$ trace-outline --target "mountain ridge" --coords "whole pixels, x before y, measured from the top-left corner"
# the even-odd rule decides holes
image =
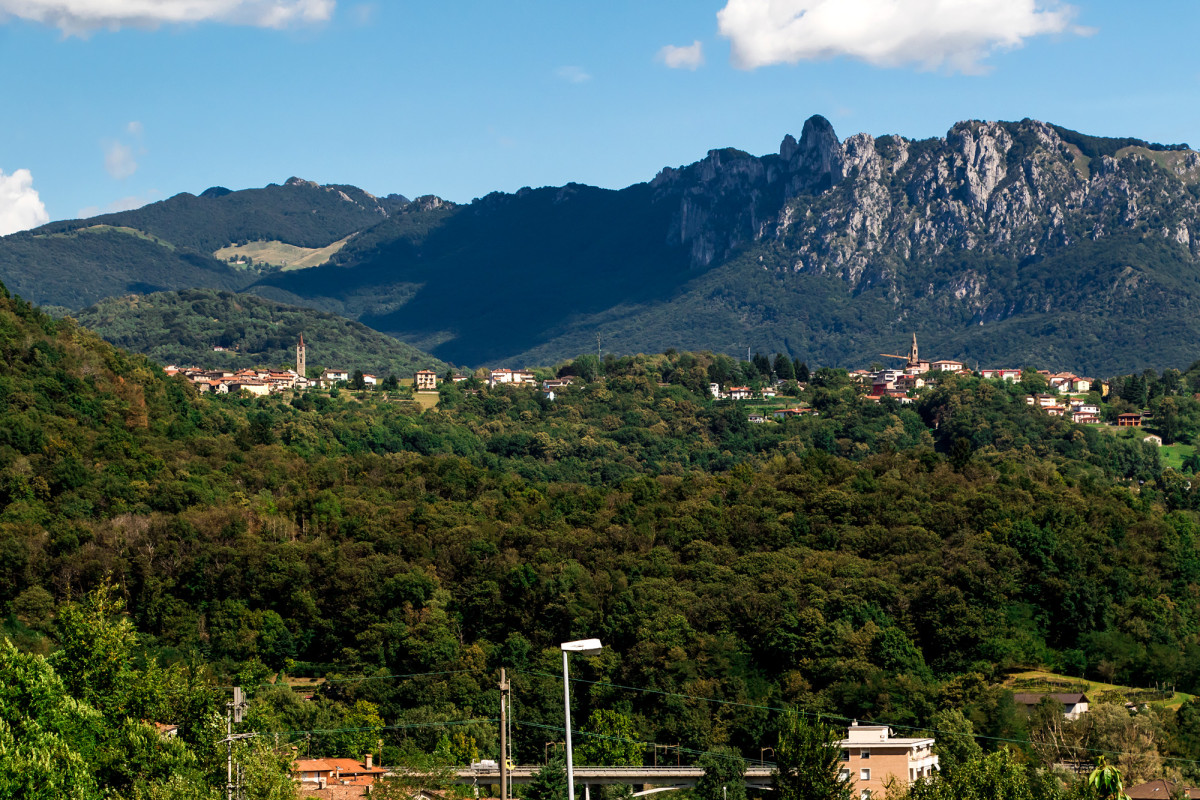
[[[944,137],[921,140],[859,134],[841,140],[825,118],[813,116],[775,152],[758,157],[733,148],[714,149],[693,164],[663,168],[653,179],[614,191],[576,184],[487,195],[461,207],[434,197],[381,201],[361,191],[292,179],[283,186],[208,197],[217,223],[182,236],[168,206],[105,218],[187,249],[249,231],[292,244],[286,231],[318,218],[306,234],[315,242],[360,223],[364,226],[326,264],[294,272],[225,272],[193,254],[210,272],[190,269],[138,285],[198,280],[349,316],[452,362],[521,364],[565,359],[605,341],[610,352],[660,351],[672,347],[742,353],[747,345],[817,363],[862,366],[914,331],[943,357],[1025,363],[1100,372],[1134,369],[1149,361],[1183,367],[1199,357],[1200,255],[1200,156],[1183,145],[1160,145],[1133,138],[1094,137],[1039,121],[955,123]],[[39,301],[69,305],[11,280],[10,237],[0,241],[0,276]],[[233,225],[229,209],[279,200],[270,212]],[[202,200],[188,195],[174,204],[185,217]],[[327,212],[293,214],[316,202]],[[73,231],[46,227],[30,236]]]

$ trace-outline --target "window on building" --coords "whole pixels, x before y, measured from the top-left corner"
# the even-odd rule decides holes
[[[871,779],[871,770],[866,768],[860,770],[860,780],[867,781]]]
[[[851,776],[849,769],[842,769],[839,773],[839,779],[844,782],[849,781]]]
[[[859,752],[862,759],[870,759],[870,749],[863,749]]]
[[[871,796],[871,790],[867,789],[863,789],[860,795],[860,800],[870,800]]]
[[[849,761],[850,757],[850,751],[847,749],[843,749],[841,752],[841,760],[845,761]]]

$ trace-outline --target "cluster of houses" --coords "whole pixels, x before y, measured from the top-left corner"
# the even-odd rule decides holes
[[[783,421],[790,418],[810,415],[816,416],[817,412],[810,407],[793,407],[791,408],[777,409],[771,412],[772,417],[778,421]],[[766,423],[767,417],[762,414],[749,414],[748,421],[755,424]]]
[[[538,387],[538,381],[533,371],[501,368],[489,370],[487,384],[490,389],[499,386],[526,387]],[[579,380],[571,375],[558,378],[548,379],[541,381],[541,390],[548,400],[554,400],[557,392]],[[414,386],[417,391],[435,391],[442,380],[433,370],[422,370],[415,373]],[[454,373],[451,379],[456,383],[467,381],[469,376]]]
[[[238,371],[226,370],[206,370],[195,367],[180,368],[173,365],[167,367],[165,371],[170,376],[181,374],[195,385],[200,392],[219,394],[243,392],[255,395],[265,395],[297,388],[304,388],[310,385],[310,381],[292,370],[279,371],[246,369]]]
[[[349,370],[331,368],[325,369],[317,379],[307,379],[301,370],[277,370],[249,369],[237,370],[219,369],[215,370],[171,365],[165,370],[168,375],[182,375],[197,386],[199,391],[221,394],[243,392],[255,395],[266,395],[293,389],[328,388],[350,381],[351,377]],[[533,372],[525,370],[496,369],[489,372],[488,386],[519,386],[538,387],[538,382]],[[443,379],[435,371],[426,369],[414,372],[413,387],[418,392],[436,392]],[[571,376],[541,381],[541,388],[548,399],[553,400],[556,392],[578,380]],[[363,373],[363,383],[369,389],[381,383],[375,374]],[[453,373],[450,379],[455,383],[466,382],[470,376]],[[304,362],[298,359],[298,367]]]
[[[720,383],[709,383],[709,392],[714,399],[746,400],[760,399],[765,400],[774,399],[777,395],[776,389],[769,387],[765,387],[757,391],[747,386],[731,386],[726,390],[722,390]]]
[[[373,754],[367,754],[361,762],[350,758],[337,758],[297,759],[293,765],[293,775],[306,796],[337,798],[361,797],[369,793],[376,781],[391,774],[390,770],[374,765]]]
[[[221,369],[209,370],[196,367],[179,367],[172,365],[164,369],[169,376],[182,375],[194,384],[200,392],[219,394],[244,392],[254,395],[266,395],[294,389],[316,388],[329,388],[350,380],[349,371],[339,369],[325,369],[317,379],[309,379],[295,370],[268,370],[260,369],[226,370]],[[373,387],[380,383],[376,375],[364,373],[363,378],[365,386]]]
[[[903,404],[914,402],[912,392],[936,383],[938,373],[970,372],[986,379],[1002,380],[1014,383],[1021,381],[1024,371],[1019,368],[1005,368],[969,370],[963,362],[952,360],[929,360],[920,358],[915,335],[907,356],[884,354],[888,358],[904,359],[904,367],[873,370],[860,369],[849,372],[851,379],[867,390],[863,400],[878,402],[887,397]],[[1096,388],[1102,397],[1108,395],[1109,387],[1104,382],[1067,372],[1055,373],[1045,370],[1038,370],[1052,393],[1037,394],[1026,399],[1029,404],[1045,410],[1049,415],[1069,417],[1073,422],[1084,424],[1101,424],[1099,405],[1068,395],[1088,393]],[[776,389],[768,388],[756,391],[744,386],[734,386],[723,392],[719,384],[714,383],[709,386],[713,398],[736,400],[770,400],[777,396]],[[798,407],[773,411],[775,420],[812,413],[811,409]],[[1143,415],[1130,413],[1118,416],[1117,425],[1123,427],[1140,427]],[[767,422],[765,414],[749,414],[749,421],[753,423]]]
[[[1081,424],[1101,424],[1099,405],[1079,398],[1072,398],[1063,403],[1058,395],[1046,394],[1036,394],[1026,398],[1026,404],[1043,409],[1050,416],[1068,417],[1073,422]],[[1136,425],[1140,426],[1141,414],[1121,415],[1122,417],[1131,416],[1139,418]]]
[[[207,370],[197,367],[178,367],[174,365],[166,367],[165,372],[170,376],[181,374],[195,385],[200,392],[222,394],[243,392],[254,395],[264,395],[313,386],[329,387],[350,379],[348,370],[326,369],[316,381],[310,381],[306,376],[306,345],[301,334],[296,349],[296,368],[292,370],[245,369],[236,371],[227,369]],[[375,375],[364,375],[364,383],[374,386],[377,382]]]
[[[1043,409],[1048,415],[1066,417],[1075,423],[1101,425],[1100,410],[1098,405],[1079,398],[1073,398],[1064,403],[1060,402],[1058,395],[1037,394],[1026,398],[1027,404]],[[1122,428],[1141,428],[1146,415],[1136,412],[1117,414],[1115,425]],[[1161,446],[1164,440],[1156,434],[1150,434],[1143,437],[1143,441]]]

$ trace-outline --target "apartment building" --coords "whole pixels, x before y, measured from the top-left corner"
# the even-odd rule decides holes
[[[889,784],[894,782],[898,787],[906,786],[920,778],[929,777],[938,768],[938,757],[932,750],[935,740],[931,738],[910,738],[892,737],[890,727],[878,725],[859,725],[856,721],[848,729],[847,738],[841,741],[843,778],[852,782],[855,796],[863,800],[884,798]]]

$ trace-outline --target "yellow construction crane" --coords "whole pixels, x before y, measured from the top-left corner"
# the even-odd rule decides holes
[[[906,361],[908,367],[918,367],[920,363],[919,358],[919,353],[915,331],[912,336],[912,341],[910,353],[906,356],[891,354],[879,354],[883,357],[902,359]]]

